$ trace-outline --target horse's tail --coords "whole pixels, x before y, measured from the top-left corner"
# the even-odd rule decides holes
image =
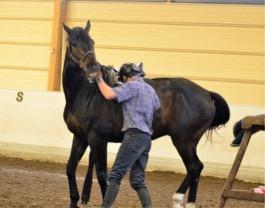
[[[215,115],[210,127],[210,129],[214,129],[218,127],[220,125],[224,125],[229,120],[230,116],[230,112],[229,107],[227,103],[222,96],[214,92],[210,92],[210,95],[214,102],[214,104],[216,108]]]

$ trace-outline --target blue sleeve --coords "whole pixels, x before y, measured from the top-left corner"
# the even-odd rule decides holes
[[[117,100],[119,103],[130,99],[135,96],[136,92],[136,87],[133,82],[129,82],[127,83],[126,83],[120,86],[113,88],[113,89],[117,96]]]

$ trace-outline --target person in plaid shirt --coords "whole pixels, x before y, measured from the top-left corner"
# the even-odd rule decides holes
[[[109,185],[101,206],[103,208],[110,208],[115,200],[118,193],[121,181],[129,168],[130,170],[130,183],[132,187],[137,193],[144,208],[151,208],[152,206],[151,198],[145,183],[145,169],[147,164],[149,152],[151,147],[151,136],[153,132],[152,125],[154,112],[160,108],[160,104],[159,99],[154,89],[143,80],[143,71],[135,64],[132,63],[122,64],[120,71],[120,77],[124,84],[114,88],[109,87],[102,78],[102,74],[98,73],[97,81],[100,91],[107,100],[115,100],[119,103],[122,103],[122,107],[124,120],[122,131],[124,131],[124,138],[118,152],[114,163],[108,178]]]

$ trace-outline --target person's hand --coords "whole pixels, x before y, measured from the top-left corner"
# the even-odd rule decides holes
[[[99,70],[96,71],[91,73],[89,73],[89,77],[97,79],[101,77],[101,79],[103,75],[101,71]]]
[[[103,76],[102,72],[100,71],[102,70],[98,70],[97,73],[96,77],[98,78],[102,78]]]
[[[97,71],[96,80],[98,84],[99,82],[99,81],[103,80],[102,76],[103,77],[102,71],[101,73],[101,70],[99,70]]]

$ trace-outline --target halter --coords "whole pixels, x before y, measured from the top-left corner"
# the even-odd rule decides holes
[[[68,49],[69,53],[69,57],[77,64],[80,66],[84,61],[87,56],[87,55],[95,53],[91,50],[87,51],[83,56],[81,60],[79,60],[75,57],[73,55],[71,51],[71,47],[69,44]],[[84,68],[80,67],[80,68],[86,72],[87,72],[87,67]]]
[[[117,84],[117,71],[111,66],[106,67],[107,71],[106,70],[107,75],[110,79],[110,85],[113,86]],[[70,46],[68,46],[68,50],[70,59],[71,59],[77,64],[80,66],[81,65],[88,54],[92,54],[95,53],[91,50],[87,51],[84,55],[82,59],[83,60],[78,60],[77,58],[73,56]],[[88,68],[90,67],[86,67],[84,68],[80,67],[86,74],[87,72],[87,79],[90,84],[94,84],[96,80],[95,81],[95,77],[92,77],[89,75],[95,72],[88,73]],[[97,61],[95,65],[96,65],[100,66],[98,70],[102,70],[101,66]]]

